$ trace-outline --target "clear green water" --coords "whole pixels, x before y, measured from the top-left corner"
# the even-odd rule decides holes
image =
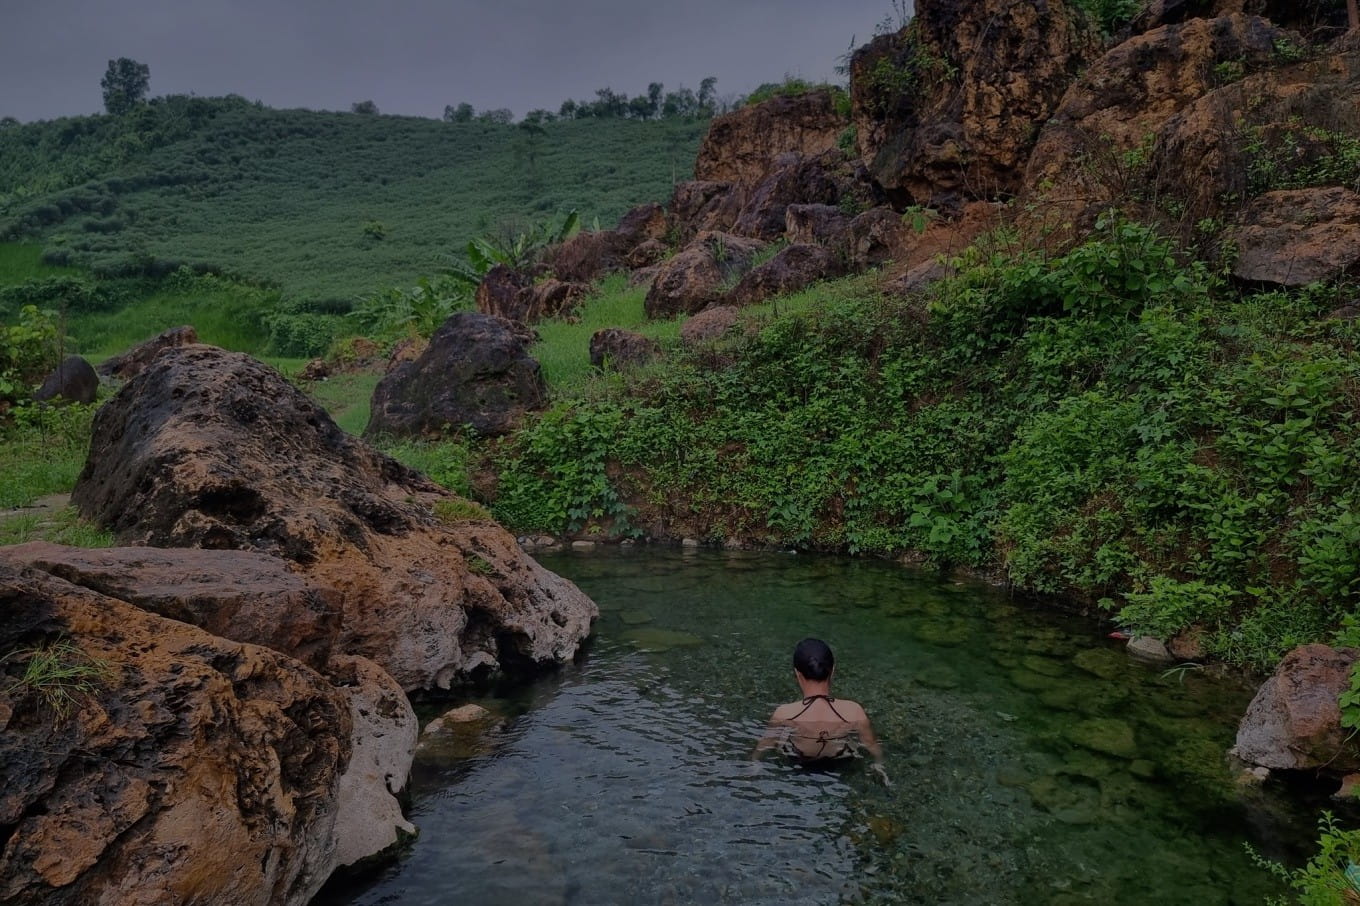
[[[1247,856],[1246,842],[1271,857],[1295,860],[1311,839],[1316,813],[1279,789],[1238,786],[1223,757],[1252,689],[1196,669],[1173,675],[1129,661],[1095,622],[1020,606],[997,590],[874,562],[786,555],[641,551],[542,556],[545,565],[577,581],[602,607],[596,637],[581,663],[530,686],[477,700],[503,718],[496,728],[417,760],[412,811],[421,837],[401,861],[375,877],[332,885],[318,901],[326,904],[945,903],[1259,904],[1278,888]],[[753,764],[748,757],[771,709],[796,697],[789,660],[793,645],[806,634],[825,638],[838,654],[836,693],[864,704],[886,746],[890,790],[857,764],[836,773],[817,773],[773,759]]]

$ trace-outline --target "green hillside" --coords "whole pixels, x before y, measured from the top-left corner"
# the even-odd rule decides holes
[[[87,266],[99,277],[169,273],[181,265],[270,282],[288,299],[335,311],[365,293],[428,274],[473,236],[576,208],[589,226],[596,218],[606,226],[638,201],[667,199],[674,181],[688,178],[706,120],[573,120],[530,127],[479,122],[450,123],[418,118],[272,109],[237,98],[174,97],[156,99],[127,115],[68,118],[0,129],[0,239],[40,242],[50,263]]]

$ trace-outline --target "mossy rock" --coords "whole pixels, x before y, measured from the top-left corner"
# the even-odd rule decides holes
[[[1021,663],[1022,667],[1032,672],[1052,677],[1059,677],[1065,675],[1068,671],[1064,664],[1044,656],[1030,654],[1023,657]]]
[[[948,647],[962,645],[970,641],[973,636],[972,626],[967,620],[956,619],[931,619],[920,622],[914,628],[916,637],[921,641],[932,645]]]
[[[1053,677],[1032,672],[1022,668],[1013,670],[1009,674],[1010,682],[1017,688],[1027,692],[1038,693],[1051,691],[1060,685],[1061,681]]]
[[[959,687],[959,678],[955,671],[948,667],[941,665],[930,665],[915,673],[914,677],[917,683],[927,688],[941,690],[953,689]]]
[[[1066,774],[1058,774],[1038,778],[1026,787],[1034,804],[1064,823],[1076,825],[1095,824],[1101,819],[1101,795],[1098,783],[1087,778]]]
[[[1128,668],[1128,659],[1126,655],[1108,648],[1093,648],[1080,651],[1071,659],[1074,665],[1084,671],[1106,680],[1110,680],[1124,674]]]
[[[653,618],[651,614],[644,611],[634,610],[630,610],[621,612],[620,619],[625,625],[632,626],[641,626],[652,622]]]
[[[1093,718],[1082,721],[1068,729],[1065,734],[1066,738],[1074,744],[1099,753],[1130,759],[1136,757],[1138,751],[1133,729],[1126,721],[1110,718]]]

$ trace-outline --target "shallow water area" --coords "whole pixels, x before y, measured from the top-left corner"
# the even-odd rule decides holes
[[[579,663],[540,681],[476,699],[497,717],[474,729],[476,740],[417,759],[411,816],[422,834],[401,860],[374,877],[332,884],[316,901],[323,904],[902,903],[1258,904],[1280,889],[1251,859],[1244,845],[1292,862],[1312,844],[1316,812],[1273,786],[1239,785],[1224,757],[1252,688],[1196,669],[1167,672],[1130,661],[1095,621],[1022,606],[996,589],[878,562],[796,555],[642,550],[542,555],[543,564],[575,581],[602,606],[595,638]],[[752,763],[749,756],[773,707],[796,698],[789,657],[794,644],[807,634],[827,639],[837,654],[835,693],[865,706],[885,746],[888,789],[860,762],[836,771],[811,771],[774,758]]]

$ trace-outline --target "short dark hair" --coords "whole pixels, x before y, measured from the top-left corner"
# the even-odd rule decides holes
[[[806,638],[798,643],[793,654],[793,667],[808,680],[820,681],[828,679],[834,666],[834,656],[830,648],[824,641],[814,638]]]

